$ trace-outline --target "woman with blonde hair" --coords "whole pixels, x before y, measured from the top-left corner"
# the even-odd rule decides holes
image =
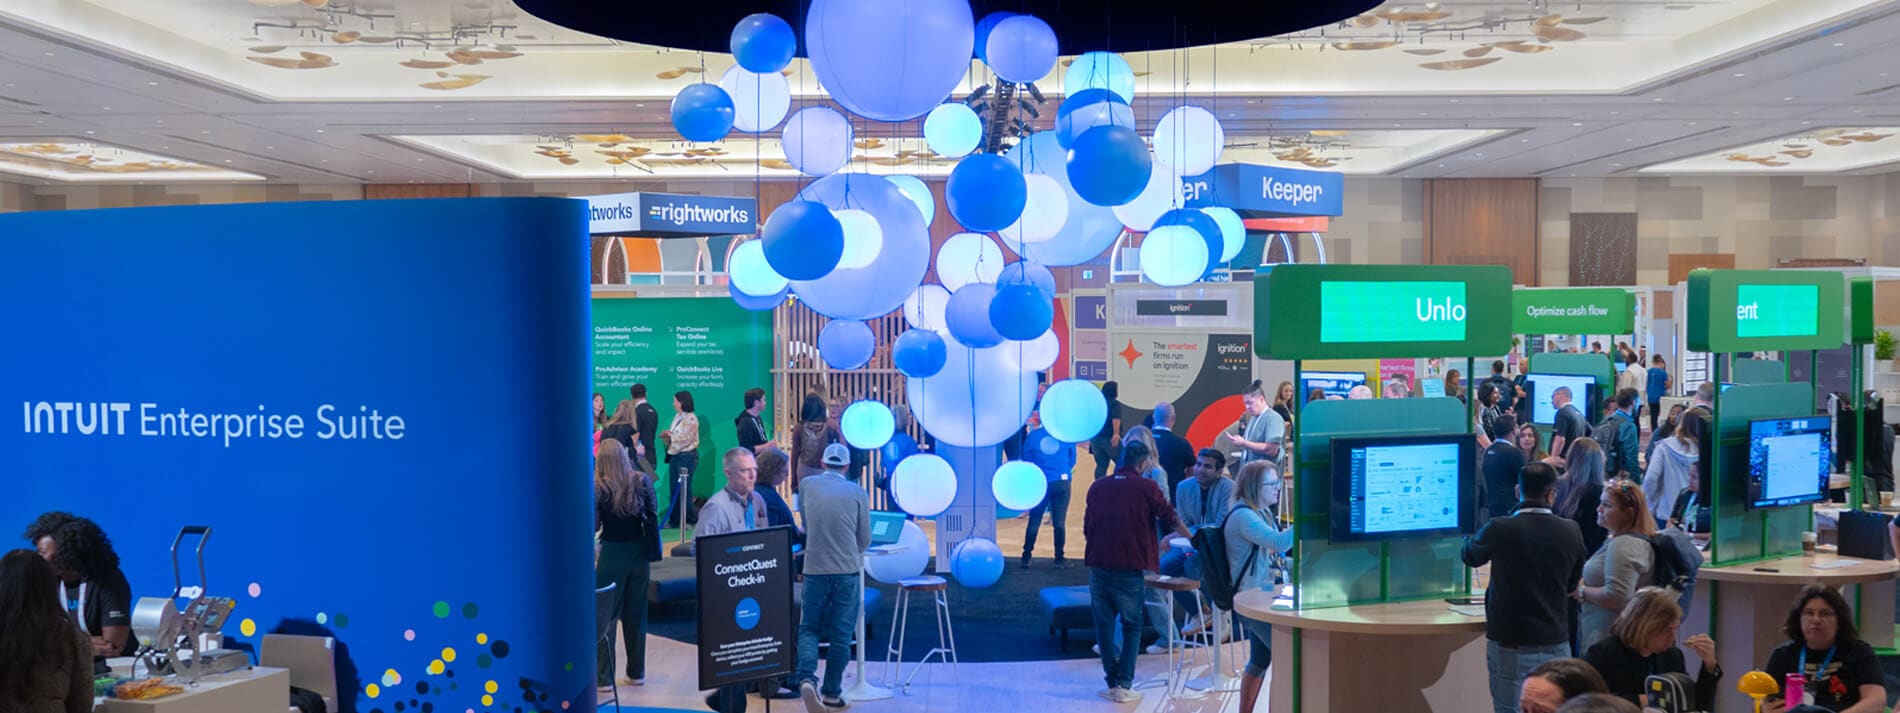
[[[1282,483],[1278,469],[1266,461],[1252,461],[1241,467],[1236,476],[1236,502],[1221,523],[1230,572],[1238,580],[1235,592],[1258,590],[1271,591],[1275,584],[1282,557],[1293,545],[1293,530],[1278,528],[1273,510],[1279,503]],[[1242,616],[1239,620],[1251,651],[1240,682],[1240,713],[1252,713],[1264,681],[1264,675],[1270,663],[1271,627],[1265,622]]]
[[[1132,441],[1138,441],[1147,446],[1147,456],[1139,463],[1122,465],[1131,468],[1146,478],[1155,482],[1162,490],[1164,494],[1169,492],[1166,472],[1159,464],[1156,446],[1151,430],[1145,426],[1135,426],[1126,433],[1122,441],[1123,446]]]
[[[621,623],[626,667],[622,685],[644,685],[648,595],[651,562],[661,559],[656,501],[651,475],[636,470],[619,440],[604,439],[596,450],[595,474],[596,532],[601,543],[596,566],[596,589],[615,584],[617,593],[614,616]],[[611,639],[598,643],[597,685],[605,689],[612,684],[614,655]]]
[[[1637,590],[1654,584],[1653,548],[1648,537],[1656,533],[1655,521],[1650,516],[1641,486],[1633,481],[1618,479],[1605,486],[1598,510],[1598,521],[1611,535],[1585,563],[1581,580],[1574,596],[1582,603],[1578,628],[1579,650],[1587,651],[1591,646],[1610,634],[1611,624]]]
[[[1649,587],[1636,592],[1613,623],[1610,636],[1597,642],[1581,657],[1602,675],[1611,694],[1642,706],[1648,705],[1644,684],[1647,676],[1671,673],[1687,673],[1685,657],[1676,640],[1684,613],[1677,602],[1678,593],[1665,588]],[[1686,708],[1692,710],[1711,710],[1722,671],[1717,661],[1714,641],[1705,634],[1696,634],[1681,644],[1697,652],[1702,664],[1695,680],[1695,700]]]

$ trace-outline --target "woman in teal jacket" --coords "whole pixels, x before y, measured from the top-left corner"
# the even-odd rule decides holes
[[[1230,570],[1238,580],[1235,592],[1258,590],[1272,592],[1277,580],[1278,563],[1293,544],[1293,530],[1279,528],[1271,509],[1279,504],[1282,482],[1278,470],[1266,461],[1252,461],[1243,466],[1237,475],[1236,503],[1222,524]],[[1250,645],[1250,652],[1241,683],[1240,713],[1252,713],[1264,681],[1264,675],[1270,662],[1271,627],[1265,622],[1242,616],[1240,620]]]

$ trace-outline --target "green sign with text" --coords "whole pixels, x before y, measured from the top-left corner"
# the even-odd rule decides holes
[[[1816,285],[1776,285],[1742,284],[1737,286],[1736,333],[1738,337],[1801,337],[1816,335],[1818,328],[1818,304],[1820,287]]]
[[[1690,349],[1714,353],[1790,350],[1825,350],[1840,347],[1845,338],[1845,281],[1839,272],[1795,270],[1696,270],[1689,275],[1688,337]]]
[[[1351,343],[1405,341],[1456,342],[1465,339],[1468,313],[1465,284],[1461,282],[1393,282],[1325,281],[1320,284],[1321,341],[1327,343]]]
[[[1486,356],[1506,353],[1510,347],[1510,274],[1507,268],[1492,266],[1305,265],[1289,263],[1258,272],[1255,279],[1255,351],[1261,358],[1289,360],[1342,358]]]
[[[1540,289],[1514,289],[1512,299],[1512,329],[1517,334],[1539,334],[1572,335],[1582,334],[1605,335],[1629,334],[1634,332],[1634,308],[1631,294],[1622,288],[1568,288]]]

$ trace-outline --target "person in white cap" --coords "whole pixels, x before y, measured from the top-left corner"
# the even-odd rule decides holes
[[[842,677],[850,657],[852,639],[861,604],[860,575],[863,553],[871,546],[868,496],[864,488],[843,477],[851,461],[849,449],[841,443],[828,444],[822,456],[823,471],[800,480],[798,509],[806,531],[803,602],[797,645],[798,661],[795,676],[808,713],[822,713],[849,705],[842,697]],[[820,637],[831,641],[822,688],[816,675]]]

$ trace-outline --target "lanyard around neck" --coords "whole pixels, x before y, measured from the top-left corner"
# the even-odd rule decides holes
[[[1831,645],[1814,676],[1812,682],[1818,683],[1827,677],[1827,669],[1837,649],[1837,645]],[[1805,674],[1807,657],[1807,646],[1803,640],[1799,656],[1799,669]]]

